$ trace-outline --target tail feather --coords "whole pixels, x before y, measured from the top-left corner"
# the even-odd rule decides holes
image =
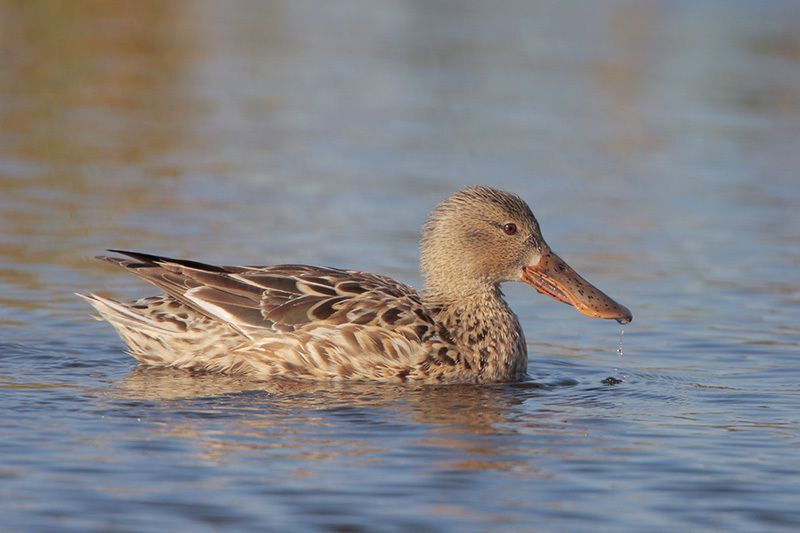
[[[95,319],[109,322],[119,330],[118,326],[122,326],[131,328],[146,329],[158,334],[174,334],[181,331],[169,322],[156,322],[148,315],[136,312],[132,307],[119,301],[92,294],[84,295],[86,294],[75,293],[95,308],[99,315],[94,317]]]
[[[227,269],[192,261],[173,259],[135,252],[109,250],[128,257],[97,256],[101,260],[119,266],[163,290],[168,294],[126,302],[91,294],[76,294],[92,306],[99,314],[95,318],[109,322],[115,329],[128,348],[128,353],[141,362],[153,365],[200,369],[225,368],[236,363],[230,354],[249,341],[250,337],[235,324],[221,318],[204,306],[192,300],[193,290],[205,285],[211,290],[218,286],[241,300],[251,293],[252,307],[257,309],[260,293],[258,288],[227,278],[228,274],[236,272],[236,267]]]
[[[128,353],[141,362],[157,366],[174,366],[192,368],[200,368],[216,356],[223,355],[241,343],[242,338],[224,325],[213,321],[185,307],[181,312],[185,319],[162,311],[165,306],[175,305],[175,301],[165,297],[148,298],[126,303],[92,294],[76,294],[93,306],[99,315],[94,318],[109,322],[115,329],[128,348]]]

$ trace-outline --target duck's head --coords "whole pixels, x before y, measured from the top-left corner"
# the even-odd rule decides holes
[[[574,307],[584,314],[592,317],[614,319],[624,324],[632,320],[631,312],[585,280],[552,251],[542,237],[538,223],[528,205],[518,196],[489,187],[475,186],[457,192],[436,207],[424,227],[421,249],[422,269],[428,293],[442,297],[458,298],[494,287],[505,281],[522,281],[529,284],[539,292]]]

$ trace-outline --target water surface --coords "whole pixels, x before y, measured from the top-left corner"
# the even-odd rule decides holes
[[[639,530],[643,529],[794,530],[800,526],[800,149],[800,11],[795,2],[592,2],[590,8],[571,3],[395,2],[273,3],[154,2],[0,2],[0,450],[0,513],[7,530],[219,530],[223,528],[377,530]],[[141,282],[90,258],[110,246],[240,265],[303,262],[378,271],[420,287],[417,259],[419,227],[436,201],[472,182],[514,190],[530,202],[552,247],[587,278],[634,311],[635,322],[625,327],[623,358],[617,354],[620,330],[614,321],[593,321],[520,285],[505,289],[528,335],[531,379],[516,385],[434,387],[273,383],[137,367],[109,326],[92,320],[76,290],[131,297],[153,292]]]

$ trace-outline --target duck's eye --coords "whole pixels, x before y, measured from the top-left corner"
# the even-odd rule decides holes
[[[504,232],[508,235],[513,235],[517,233],[517,226],[513,223],[506,223],[503,227]]]

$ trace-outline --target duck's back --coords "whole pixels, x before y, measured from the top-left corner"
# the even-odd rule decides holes
[[[434,321],[415,289],[386,277],[356,271],[301,265],[281,265],[265,267],[222,267],[131,252],[120,252],[131,258],[103,257],[99,259],[117,264],[164,290],[168,295],[124,303],[96,296],[87,297],[104,318],[112,323],[137,359],[148,364],[272,376],[347,379],[405,380],[427,353],[442,347]]]

